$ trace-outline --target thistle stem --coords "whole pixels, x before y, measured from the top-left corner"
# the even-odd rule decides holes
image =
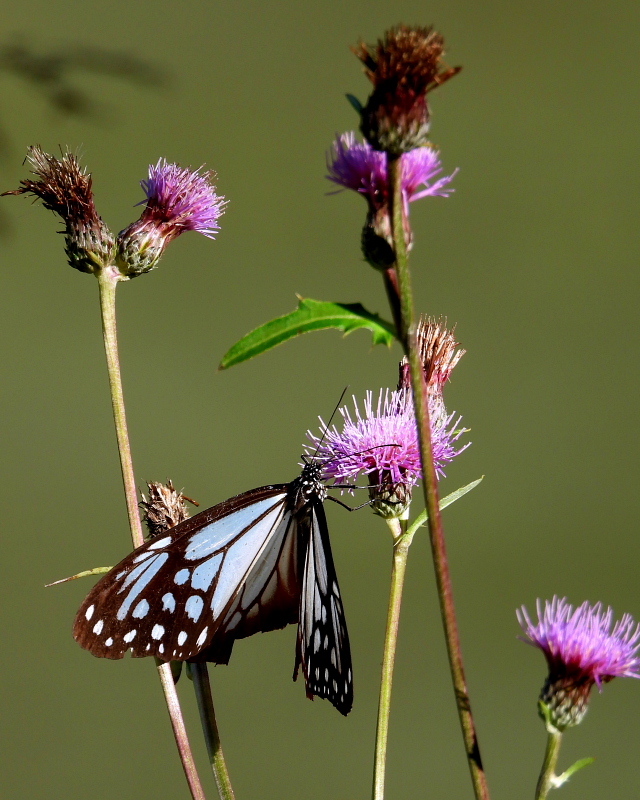
[[[98,279],[103,333],[115,425],[128,514],[133,544],[136,548],[145,542],[139,512],[132,458],[127,426],[118,351],[115,305],[115,297],[116,287],[121,277],[113,268],[105,267],[97,275]],[[193,800],[205,800],[205,795],[201,785],[191,750],[169,662],[158,666],[158,670],[177,746]]]
[[[412,537],[407,537],[404,530],[405,524],[397,519],[388,519],[388,523],[394,540],[390,594],[383,657],[376,736],[372,796],[373,800],[383,800],[384,794],[388,730],[391,702],[391,694],[403,589],[408,552]]]
[[[555,729],[548,728],[548,736],[544,759],[537,785],[536,790],[535,800],[546,800],[549,790],[554,787],[555,772],[562,738],[562,733]]]
[[[124,488],[132,539],[134,549],[145,543],[138,507],[138,502],[127,423],[118,351],[115,305],[115,294],[119,278],[112,268],[106,267],[98,273],[103,334],[115,426]]]
[[[387,154],[389,189],[391,204],[392,225],[402,323],[399,335],[409,362],[416,420],[419,434],[425,504],[428,516],[428,526],[437,587],[454,691],[472,783],[477,800],[489,800],[489,791],[481,759],[464,671],[448,561],[439,505],[437,478],[432,452],[431,433],[427,396],[427,389],[417,344],[414,305],[405,234],[402,183],[401,157]]]
[[[222,748],[218,731],[207,665],[205,662],[193,662],[189,664],[208,753],[211,766],[221,800],[235,800],[235,795],[231,783]]]

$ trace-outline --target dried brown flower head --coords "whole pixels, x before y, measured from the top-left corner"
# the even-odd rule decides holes
[[[62,153],[61,159],[46,153],[38,146],[30,146],[26,159],[33,173],[39,180],[22,179],[20,189],[4,192],[3,196],[29,193],[42,200],[44,206],[59,215],[65,224],[65,248],[70,266],[83,272],[95,273],[113,261],[115,241],[107,226],[97,213],[93,199],[91,175],[81,168],[75,155],[67,151]]]
[[[167,531],[190,517],[183,494],[175,489],[170,479],[166,485],[159,482],[148,482],[149,499],[143,493],[140,505],[144,510],[143,518],[148,528],[150,537],[154,537]]]
[[[454,329],[448,330],[446,326],[446,320],[421,316],[417,328],[416,335],[419,354],[428,388],[432,391],[441,393],[445,383],[449,380],[451,373],[464,353],[465,349],[460,349],[454,334]],[[405,356],[399,364],[399,389],[410,388],[411,384],[409,364]]]
[[[455,75],[461,69],[443,67],[444,43],[443,37],[430,27],[424,28],[400,25],[386,32],[384,38],[375,45],[360,43],[352,49],[365,66],[367,75],[375,88],[361,112],[361,131],[373,148],[397,155],[427,144],[430,124],[430,113],[426,97],[427,93]]]

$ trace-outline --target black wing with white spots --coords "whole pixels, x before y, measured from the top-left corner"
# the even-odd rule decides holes
[[[254,489],[201,513],[137,548],[98,582],[82,604],[74,623],[74,638],[97,657],[120,659],[129,649],[134,657],[153,655],[165,660],[187,660],[196,656],[212,644],[220,643],[218,650],[222,663],[228,661],[234,639],[250,634],[237,629],[241,621],[253,632],[272,629],[297,621],[298,583],[296,526],[287,500],[289,484]]]
[[[302,665],[308,695],[326,698],[345,715],[352,707],[352,668],[346,624],[332,557],[323,503],[327,489],[319,479],[322,468],[317,462],[307,462],[300,477],[290,483],[257,488],[208,509],[145,543],[126,557],[94,586],[75,617],[74,636],[80,645],[99,658],[121,659],[128,650],[134,657],[155,656],[163,660],[190,660],[228,663],[235,640],[298,622],[296,670]]]
[[[316,695],[328,699],[344,716],[350,712],[353,702],[353,687],[351,653],[345,617],[332,554],[324,509],[320,498],[312,501],[309,518],[309,543],[306,550],[300,606],[295,676],[301,664],[308,696]]]

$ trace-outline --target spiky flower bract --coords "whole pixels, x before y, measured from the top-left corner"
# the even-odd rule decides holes
[[[143,519],[147,526],[150,538],[160,535],[189,518],[189,513],[185,503],[184,495],[175,489],[170,479],[166,484],[158,482],[147,482],[149,494],[147,498],[143,493],[140,505],[144,510]]]
[[[29,147],[26,159],[37,180],[26,179],[21,181],[21,188],[6,192],[2,195],[16,195],[28,193],[42,200],[44,207],[56,213],[65,224],[65,249],[70,266],[86,273],[96,273],[112,262],[115,244],[113,235],[96,211],[92,189],[92,177],[80,165],[76,156],[68,151],[63,151],[60,159],[45,152],[38,145]]]
[[[368,202],[368,215],[363,234],[363,251],[366,259],[373,267],[386,268],[395,260],[392,243],[387,163],[386,154],[375,150],[366,142],[358,142],[353,131],[337,136],[327,159],[328,179],[342,187],[354,190],[362,195]],[[439,154],[433,147],[424,146],[405,153],[401,158],[406,241],[411,246],[412,235],[408,220],[408,203],[427,197],[447,197],[454,189],[449,186],[457,171],[448,176],[437,178],[443,171]]]
[[[354,414],[346,407],[339,408],[343,419],[341,431],[334,425],[327,429],[322,422],[323,432],[319,437],[308,431],[308,436],[317,450],[317,457],[325,461],[324,478],[339,483],[355,480],[361,474],[368,476],[373,509],[384,517],[402,517],[407,513],[413,487],[422,476],[418,435],[411,397],[407,391],[381,390],[375,404],[373,392],[367,392],[362,413],[354,397]],[[441,397],[431,399],[431,422],[434,458],[438,475],[442,477],[446,465],[468,445],[458,448],[455,444],[465,430],[459,427],[460,419],[453,414],[448,415]]]
[[[442,36],[429,27],[425,28],[400,25],[387,31],[383,39],[372,45],[361,43],[352,49],[364,65],[367,76],[373,84],[374,88],[365,107],[361,111],[361,132],[374,149],[388,152],[393,155],[404,153],[427,143],[430,124],[430,113],[426,97],[427,93],[457,73],[460,68],[448,69],[443,67],[444,43]]]
[[[222,196],[217,195],[213,183],[215,173],[184,169],[161,158],[155,166],[150,165],[148,180],[140,181],[147,198],[145,207],[140,218],[118,235],[118,265],[131,277],[147,272],[156,266],[166,246],[184,231],[196,231],[212,239],[219,229],[218,220],[224,209],[226,202]]]
[[[418,351],[429,393],[437,392],[442,393],[444,386],[448,381],[454,368],[466,351],[460,348],[454,334],[454,329],[448,330],[446,326],[446,320],[421,316],[417,326],[416,335]],[[407,389],[411,388],[410,370],[407,358],[403,357],[399,365],[399,389]]]
[[[580,723],[586,713],[590,691],[595,684],[601,689],[603,684],[618,676],[640,678],[640,659],[637,654],[640,644],[640,627],[628,613],[614,624],[613,610],[609,607],[605,610],[600,602],[592,606],[586,601],[575,609],[565,598],[554,597],[551,601],[537,601],[538,622],[533,623],[524,605],[515,613],[526,635],[524,641],[542,650],[547,661],[549,672],[540,696],[552,723],[559,731]]]

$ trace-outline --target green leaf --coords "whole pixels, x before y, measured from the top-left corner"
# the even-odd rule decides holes
[[[591,757],[586,757],[575,762],[575,763],[559,776],[556,776],[552,783],[556,789],[570,779],[569,778],[581,769],[595,762],[595,758]]]
[[[363,108],[362,104],[357,97],[348,93],[345,95],[348,101],[358,114],[362,113]]]
[[[83,571],[69,577],[55,581],[45,585],[45,588],[64,583],[84,577],[107,573],[112,569],[111,565],[106,567],[99,567]]]
[[[440,510],[442,510],[456,501],[469,492],[481,483],[484,477],[483,475],[481,478],[474,481],[467,485],[456,490],[440,500]],[[412,537],[420,526],[425,524],[428,518],[427,511],[423,510],[418,516],[409,528],[406,535]]]
[[[301,334],[322,329],[335,328],[342,331],[346,335],[357,329],[364,328],[371,331],[373,338],[373,344],[385,344],[390,347],[396,336],[394,325],[367,311],[360,303],[346,304],[321,301],[299,297],[298,308],[292,312],[263,324],[240,339],[225,355],[220,363],[219,370],[224,369],[247,360]]]

